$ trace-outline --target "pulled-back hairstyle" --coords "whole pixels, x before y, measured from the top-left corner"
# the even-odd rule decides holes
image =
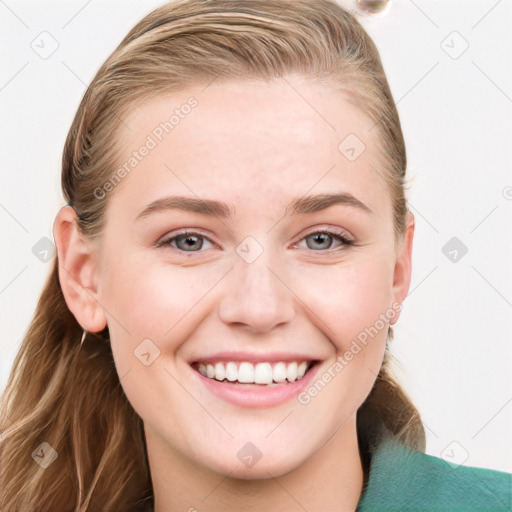
[[[81,101],[64,146],[62,166],[63,198],[77,210],[79,228],[90,238],[100,237],[109,195],[99,200],[95,191],[108,180],[119,166],[116,135],[124,117],[137,104],[150,97],[217,80],[248,79],[268,80],[295,73],[304,77],[336,84],[375,126],[381,175],[387,181],[393,206],[393,219],[397,241],[402,237],[408,210],[404,193],[406,154],[399,118],[376,46],[353,14],[332,0],[175,0],[151,12],[132,29],[98,71]],[[66,305],[58,278],[58,259],[56,255],[30,325],[16,357],[1,401],[0,438],[0,508],[2,512],[130,512],[152,506],[153,496],[142,421],[124,395],[114,363],[107,327],[102,333],[88,334],[82,349],[80,343],[82,328]],[[390,352],[387,344],[384,360],[373,389],[357,413],[357,429],[360,453],[366,478],[371,452],[384,431],[391,434],[410,447],[425,451],[425,434],[418,412],[392,374]],[[32,453],[45,441],[59,454],[56,460],[45,470],[33,461]],[[394,337],[390,327],[388,339]]]

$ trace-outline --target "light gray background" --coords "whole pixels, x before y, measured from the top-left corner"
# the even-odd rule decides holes
[[[389,13],[380,19],[357,15],[377,43],[400,114],[408,151],[411,207],[416,216],[413,280],[392,345],[400,364],[397,374],[421,412],[427,431],[427,452],[457,464],[486,467],[512,472],[512,288],[511,284],[512,136],[512,2],[508,0],[395,0]],[[60,190],[60,159],[66,133],[83,94],[95,71],[134,24],[161,1],[91,0],[51,2],[0,0],[1,65],[0,70],[0,129],[1,159],[0,222],[2,237],[0,288],[0,390],[4,387],[12,361],[31,318],[49,267],[32,252],[45,236],[52,240],[52,221],[63,201]],[[442,249],[453,236],[461,240],[452,246]],[[344,1],[344,5],[355,9],[354,2]],[[52,56],[43,54],[58,45]],[[468,249],[462,256],[461,243]]]

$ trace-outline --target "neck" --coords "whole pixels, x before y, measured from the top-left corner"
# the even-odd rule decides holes
[[[354,512],[360,499],[363,483],[363,472],[357,440],[355,415],[312,456],[295,469],[283,475],[271,475],[267,478],[252,480],[239,479],[220,474],[187,458],[170,448],[164,440],[149,428],[145,427],[146,441],[154,495],[154,512],[199,512],[204,510],[210,512],[258,511],[264,510],[269,512],[315,510],[335,510],[341,512]]]

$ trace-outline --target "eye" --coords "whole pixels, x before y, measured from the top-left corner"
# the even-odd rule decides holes
[[[344,246],[350,245],[354,245],[354,241],[348,238],[344,232],[335,230],[325,229],[310,233],[301,239],[300,242],[306,241],[306,248],[316,251],[324,252],[332,249],[336,250],[336,245],[333,249],[333,245],[338,241],[338,250],[342,250]],[[162,247],[169,246],[182,252],[203,252],[205,243],[211,245],[205,249],[211,248],[214,244],[207,237],[197,232],[186,230],[165,238],[156,244],[157,247]],[[299,246],[297,243],[294,247]]]
[[[346,236],[343,232],[335,230],[330,230],[326,229],[326,230],[317,231],[310,233],[303,238],[300,242],[305,241],[308,249],[319,251],[329,250],[333,248],[333,241],[338,239],[340,251],[344,246],[353,245],[354,242]]]
[[[204,242],[211,245],[212,243],[209,239],[199,233],[189,231],[185,231],[166,238],[157,243],[157,247],[170,246],[184,252],[200,252],[204,245]]]

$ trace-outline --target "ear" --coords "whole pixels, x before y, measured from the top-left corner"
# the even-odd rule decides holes
[[[414,215],[409,211],[406,218],[406,224],[403,236],[397,250],[394,270],[393,283],[393,303],[398,302],[403,303],[408,293],[410,285],[412,268],[412,252],[415,223]],[[394,325],[399,317],[398,313],[389,324]]]
[[[65,300],[68,307],[84,330],[91,332],[101,332],[107,325],[105,313],[103,308],[97,299],[97,291],[98,275],[96,246],[93,241],[84,236],[78,228],[76,211],[70,206],[64,206],[58,213],[55,219],[53,227],[53,233],[58,255],[58,271],[59,279]]]

